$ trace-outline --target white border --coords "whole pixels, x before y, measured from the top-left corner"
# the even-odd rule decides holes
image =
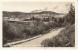
[[[47,47],[49,48],[45,47],[21,47],[7,48],[3,48],[2,45],[2,8],[1,10],[2,7],[2,2],[65,2],[72,2],[72,0],[2,0],[0,3],[0,46],[1,44],[0,49],[3,50],[77,50],[78,44],[78,31],[77,33],[78,29],[78,8],[77,10],[78,6],[77,8],[78,2],[77,4],[78,1],[77,0],[73,0],[75,1],[75,13],[76,11],[75,16],[75,37],[76,41],[75,42],[76,44],[75,45],[77,46],[73,47],[66,47],[68,48],[64,47]]]

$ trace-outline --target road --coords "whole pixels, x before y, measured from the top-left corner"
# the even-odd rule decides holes
[[[65,28],[58,28],[60,29],[50,31],[50,32],[40,37],[27,42],[22,43],[17,45],[11,46],[14,47],[40,47],[41,46],[41,42],[46,39],[49,38],[51,38],[57,35],[58,35],[59,32],[63,29]]]

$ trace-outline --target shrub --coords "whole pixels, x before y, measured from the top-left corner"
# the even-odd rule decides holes
[[[75,45],[75,35],[74,31],[75,33],[74,26],[73,24],[72,26],[68,27],[60,32],[60,33],[52,38],[43,40],[41,44],[42,46],[49,47],[74,47]]]

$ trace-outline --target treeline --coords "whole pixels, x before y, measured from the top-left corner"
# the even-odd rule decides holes
[[[58,35],[54,36],[53,38],[50,38],[50,39],[46,39],[44,41],[43,40],[41,44],[45,47],[74,47],[75,46],[75,9],[74,6],[72,4],[70,5],[70,10],[69,13],[63,18],[64,20],[62,21],[63,23],[61,23],[63,27],[64,25],[65,29],[60,32]],[[61,20],[60,21],[61,21]]]
[[[49,17],[49,18],[62,15],[66,15],[62,13],[58,13],[51,11],[47,11],[35,12],[29,12],[31,13],[23,12],[14,12],[4,11],[2,12],[3,14],[4,19],[5,17],[12,18],[24,19],[25,21],[27,18],[38,18]],[[44,16],[44,14],[45,14],[45,15]],[[32,20],[33,19],[31,19],[31,20]]]

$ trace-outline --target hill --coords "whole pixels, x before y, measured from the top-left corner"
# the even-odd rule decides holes
[[[51,11],[47,11],[35,12],[26,13],[24,12],[15,12],[3,11],[3,17],[16,18],[21,18],[19,19],[23,18],[34,17],[32,16],[37,17],[61,17],[59,16],[63,17],[65,14],[53,12]]]

